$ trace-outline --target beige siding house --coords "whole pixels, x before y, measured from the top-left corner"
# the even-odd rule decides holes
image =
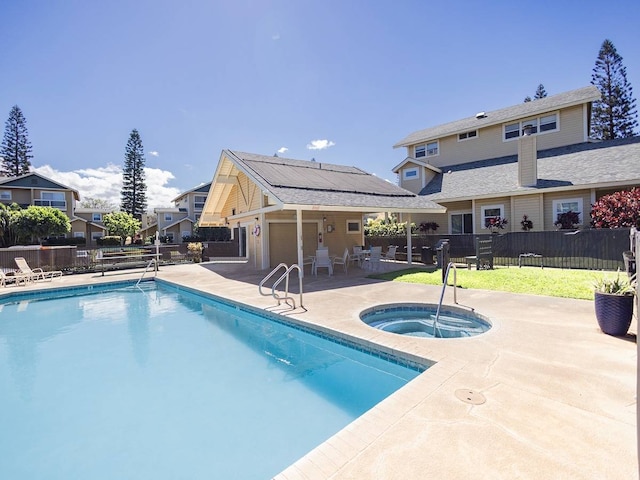
[[[592,102],[601,97],[594,85],[491,112],[479,112],[474,116],[412,133],[393,146],[406,149],[407,157],[392,170],[398,174],[400,186],[446,207],[447,213],[413,216],[413,222],[434,221],[440,225],[438,233],[480,233],[485,230],[487,218],[499,216],[508,220],[506,231],[519,231],[524,214],[533,222],[533,230],[553,230],[559,214],[570,210],[580,213],[581,225],[589,225],[591,205],[601,196],[617,190],[640,186],[640,137],[599,142],[589,139]]]
[[[328,247],[331,254],[340,255],[347,248],[364,244],[363,217],[369,213],[399,211],[407,215],[419,214],[424,215],[445,213],[445,209],[433,201],[406,190],[357,168],[311,161],[281,158],[227,150],[222,150],[200,221],[201,226],[228,226],[240,237],[241,249],[257,269],[273,268],[281,263],[302,265],[306,257],[314,254],[318,247]]]

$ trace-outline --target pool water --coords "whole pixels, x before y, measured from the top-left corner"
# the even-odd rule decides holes
[[[375,328],[385,331],[398,334],[418,337],[439,338],[451,338],[472,337],[483,333],[491,329],[491,324],[485,317],[470,310],[452,306],[442,306],[437,322],[435,322],[438,306],[435,304],[415,303],[379,305],[362,312],[360,316],[362,321]]]
[[[83,295],[65,293],[46,300],[25,296],[0,306],[0,479],[85,479],[270,478],[419,374],[419,369],[410,368],[273,321],[234,306],[153,282],[144,282],[140,288],[83,291]]]

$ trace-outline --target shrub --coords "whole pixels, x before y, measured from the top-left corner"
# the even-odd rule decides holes
[[[436,232],[440,225],[435,222],[422,222],[419,226],[419,231],[422,232],[429,233],[429,231],[433,230],[434,234]]]
[[[485,228],[491,229],[491,232],[495,232],[499,229],[504,229],[507,224],[508,224],[508,220],[499,216],[495,217],[489,217],[485,219]]]
[[[561,229],[574,229],[580,222],[579,212],[569,211],[561,214],[558,214],[556,222],[553,222],[555,226]]]
[[[98,246],[119,246],[122,244],[122,240],[120,236],[105,236],[98,238],[96,241]]]
[[[523,220],[522,218],[521,224],[522,230],[527,231],[533,229],[533,222],[529,219],[527,215],[523,215]]]
[[[602,197],[593,205],[590,213],[591,219],[591,226],[595,228],[616,228],[633,227],[640,228],[640,188],[634,188],[628,191],[619,191]]]
[[[407,234],[407,222],[399,223],[395,220],[390,220],[386,221],[382,220],[375,220],[369,219],[367,224],[364,227],[364,236],[402,236]],[[413,234],[417,228],[415,223],[412,223],[410,228]]]

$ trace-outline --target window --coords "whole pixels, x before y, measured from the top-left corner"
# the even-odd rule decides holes
[[[181,236],[182,238],[189,237],[192,235],[191,231],[182,231]]]
[[[570,212],[568,211],[579,213],[580,224],[583,220],[582,209],[583,211],[583,202],[581,198],[574,198],[572,199],[568,199],[554,200],[552,206],[554,214],[553,222],[555,222],[560,214]]]
[[[94,242],[98,239],[103,237],[103,232],[92,232],[91,234],[91,238]]]
[[[197,210],[202,210],[206,201],[207,196],[203,196],[197,195],[194,198],[194,209]]]
[[[429,143],[425,145],[419,145],[415,147],[415,158],[427,157],[431,156],[435,156],[439,154],[438,141],[434,141]]]
[[[73,234],[74,238],[83,238],[85,237],[84,232],[74,232]]]
[[[353,234],[357,234],[361,233],[361,223],[363,223],[359,220],[347,220],[346,223],[346,227],[347,233]]]
[[[481,227],[486,229],[487,219],[497,217],[504,218],[504,205],[492,205],[490,206],[485,206],[481,207]]]
[[[403,170],[403,180],[407,180],[414,179],[418,178],[418,169],[417,167],[413,167],[411,168],[407,168]]]
[[[540,132],[544,132],[548,131],[557,130],[557,114],[546,116],[540,118]]]
[[[41,198],[33,201],[36,206],[47,206],[55,208],[62,210],[66,210],[66,203],[65,196],[64,192],[41,192]]]
[[[102,214],[100,213],[93,213],[92,216],[92,221],[97,222],[101,222],[102,220]]]
[[[473,218],[471,212],[452,212],[450,216],[451,234],[468,234],[473,233]]]
[[[170,213],[165,213],[164,216],[164,221],[168,222],[172,221],[172,214]]]
[[[477,136],[477,130],[472,130],[474,131],[465,132],[458,135],[458,140],[460,141],[478,137]]]
[[[0,191],[0,200],[11,200],[12,198],[12,192],[10,191]]]
[[[174,241],[174,233],[172,232],[167,232],[166,235],[167,243],[173,243]]]
[[[523,136],[525,127],[531,127],[531,134],[539,134],[551,132],[558,130],[558,116],[557,112],[552,114],[539,117],[533,117],[514,123],[504,125],[504,140],[506,141]]]

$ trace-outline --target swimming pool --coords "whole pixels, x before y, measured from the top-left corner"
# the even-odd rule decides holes
[[[420,367],[411,368],[271,320],[232,303],[222,303],[158,281],[141,283],[140,288],[112,285],[15,296],[0,307],[0,478],[60,479],[77,478],[105,479],[126,478],[270,478],[419,374]]]

